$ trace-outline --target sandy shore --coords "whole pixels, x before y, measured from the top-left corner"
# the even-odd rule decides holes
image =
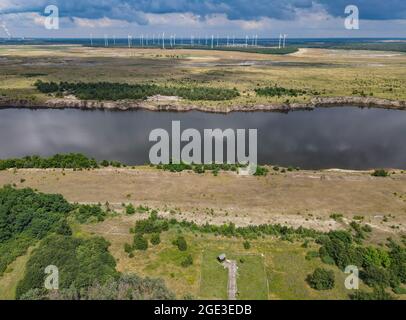
[[[188,105],[181,104],[175,99],[164,99],[156,101],[91,101],[80,100],[75,98],[50,99],[42,103],[38,103],[28,100],[21,99],[15,100],[0,98],[0,108],[8,108],[53,109],[65,109],[65,108],[94,110],[98,109],[123,111],[132,110],[167,111],[177,112],[198,111],[214,113],[246,112],[261,111],[265,111],[286,112],[298,110],[312,110],[318,107],[349,106],[368,107],[401,110],[406,110],[406,101],[399,101],[368,97],[317,97],[312,99],[310,103],[306,104],[295,103],[289,104],[261,104],[248,106],[238,105],[223,107]]]

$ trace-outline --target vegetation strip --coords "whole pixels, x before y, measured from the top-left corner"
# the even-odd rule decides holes
[[[149,97],[157,95],[170,96],[176,96],[193,101],[200,100],[211,100],[215,101],[228,100],[238,97],[239,93],[235,88],[231,89],[204,87],[182,87],[184,88],[174,87],[160,86],[153,84],[134,84],[101,82],[93,83],[86,83],[80,82],[76,83],[60,82],[59,84],[54,82],[43,82],[39,79],[35,84],[36,88],[42,93],[56,93],[58,97],[63,97],[64,94],[74,94],[78,99],[89,100],[110,100],[114,101],[130,99],[135,100],[144,100]]]

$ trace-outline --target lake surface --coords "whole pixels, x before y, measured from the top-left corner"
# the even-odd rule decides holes
[[[375,109],[363,109],[352,107],[337,107],[335,108],[320,108],[314,111],[297,111],[286,114],[269,112],[233,113],[227,115],[196,112],[181,113],[137,111],[115,112],[110,111],[56,110],[46,110],[6,109],[0,110],[0,158],[20,157],[33,154],[48,156],[57,153],[80,152],[100,160],[116,160],[129,164],[143,164],[148,162],[149,149],[154,143],[148,141],[149,133],[155,128],[163,128],[170,132],[172,119],[181,121],[181,129],[195,128],[201,131],[205,129],[258,129],[258,163],[286,166],[296,166],[308,169],[333,168],[354,169],[365,169],[382,167],[406,169],[406,111]]]

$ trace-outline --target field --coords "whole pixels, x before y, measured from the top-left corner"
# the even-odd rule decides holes
[[[394,233],[405,232],[406,174],[399,171],[387,178],[372,177],[371,172],[330,170],[316,171],[277,172],[273,171],[266,177],[239,176],[234,173],[220,173],[217,177],[210,173],[200,174],[188,172],[175,173],[165,172],[147,167],[136,167],[136,169],[126,168],[117,169],[113,168],[80,171],[51,169],[44,170],[36,169],[8,170],[0,172],[0,185],[14,184],[18,187],[31,187],[47,193],[61,193],[68,201],[83,203],[104,203],[108,201],[111,208],[120,209],[122,203],[132,203],[136,206],[143,205],[158,209],[164,214],[175,213],[177,218],[192,220],[202,224],[207,223],[222,224],[230,221],[242,226],[267,223],[271,224],[279,223],[297,227],[302,226],[324,231],[344,227],[355,216],[364,216],[364,222],[369,223],[385,235]],[[343,223],[336,221],[329,216],[335,213],[343,214]]]
[[[0,278],[0,300],[11,300],[15,298],[15,293],[16,287],[18,283],[23,277],[25,270],[25,266],[30,256],[30,254],[33,248],[30,248],[26,254],[17,258],[16,260],[9,265],[6,271]]]
[[[335,272],[337,284],[333,290],[323,291],[317,291],[310,288],[304,279],[318,266],[327,267],[317,258],[308,261],[305,257],[307,252],[318,248],[317,244],[312,244],[307,248],[302,248],[302,242],[288,242],[269,237],[250,241],[252,247],[246,251],[243,246],[243,239],[229,238],[212,235],[188,232],[177,227],[161,234],[161,243],[156,246],[149,245],[148,251],[134,251],[134,257],[130,258],[123,248],[125,243],[131,243],[133,236],[128,231],[138,217],[118,216],[100,223],[85,225],[82,230],[92,235],[101,235],[111,242],[110,251],[118,262],[118,270],[124,272],[133,272],[145,276],[163,278],[169,288],[175,292],[178,298],[192,297],[202,299],[227,299],[227,271],[216,259],[218,254],[225,253],[229,259],[237,260],[238,268],[237,282],[238,292],[237,299],[346,299],[350,292],[344,288],[345,274],[336,267],[326,266]],[[181,253],[171,242],[181,233],[188,242],[188,250]],[[180,266],[182,259],[189,254],[193,256],[193,265],[186,268]]]
[[[296,227],[302,226],[322,231],[348,229],[350,222],[355,221],[370,225],[373,231],[366,240],[369,244],[382,245],[388,237],[399,240],[405,233],[406,174],[399,170],[387,178],[372,177],[371,172],[326,170],[322,171],[274,172],[265,177],[241,177],[231,173],[220,173],[217,177],[210,173],[200,175],[190,172],[172,173],[146,167],[83,170],[39,169],[4,170],[0,172],[0,185],[11,184],[18,188],[29,187],[48,193],[61,193],[71,202],[104,204],[118,213],[101,222],[82,225],[70,218],[75,237],[101,236],[110,242],[109,251],[117,261],[117,271],[164,279],[168,287],[178,298],[223,299],[227,297],[227,271],[215,260],[218,254],[225,253],[228,258],[237,261],[237,299],[346,299],[351,292],[344,288],[345,274],[335,266],[327,265],[318,258],[306,259],[309,251],[318,251],[319,245],[312,240],[304,245],[304,240],[292,240],[265,236],[250,240],[250,249],[243,248],[244,239],[190,231],[176,225],[161,234],[161,242],[157,245],[149,244],[147,251],[135,250],[133,257],[124,251],[125,244],[132,244],[134,236],[130,230],[138,220],[147,218],[148,213],[124,214],[123,204],[143,205],[157,210],[161,217],[220,225],[231,221],[238,226],[279,223],[284,225]],[[0,297],[12,299],[17,281],[21,279],[28,256],[17,258],[0,279],[1,288]],[[306,277],[318,267],[333,270],[336,281],[335,289],[317,292],[307,284]],[[180,251],[172,242],[180,235],[184,235],[188,245],[186,251]],[[184,267],[181,263],[190,255],[193,260],[192,266]],[[145,235],[149,243],[151,235]]]
[[[222,109],[232,105],[250,106],[273,103],[296,102],[309,102],[313,95],[324,96],[369,96],[399,100],[406,100],[406,93],[403,89],[406,85],[406,54],[395,52],[382,52],[320,49],[301,49],[296,53],[285,55],[271,55],[254,53],[207,50],[199,50],[123,49],[89,48],[73,45],[48,46],[0,46],[0,67],[2,71],[0,78],[0,94],[5,99],[27,99],[39,103],[51,98],[36,91],[33,85],[36,80],[74,82],[80,80],[85,82],[100,81],[134,83],[154,83],[158,85],[171,85],[181,87],[201,86],[229,88],[237,88],[241,94],[238,98],[226,101],[192,101],[182,100],[175,102],[181,105],[198,105]],[[296,97],[258,97],[254,90],[259,87],[276,85],[290,89],[307,90],[308,94]]]
[[[200,297],[210,299],[216,298],[221,299],[227,299],[227,286],[228,272],[217,260],[218,255],[222,253],[224,249],[227,253],[227,259],[236,260],[238,268],[237,279],[237,283],[238,293],[237,298],[243,300],[268,300],[268,288],[263,259],[260,255],[239,253],[240,254],[229,253],[227,246],[222,246],[215,250],[211,249],[203,252],[200,291]],[[241,253],[243,248],[240,248]]]

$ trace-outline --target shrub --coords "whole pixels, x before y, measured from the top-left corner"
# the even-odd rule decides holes
[[[187,249],[187,243],[184,237],[179,235],[177,239],[173,241],[173,244],[177,246],[180,251],[186,251]]]
[[[315,251],[311,251],[307,252],[307,253],[305,257],[306,260],[311,260],[315,258],[318,258],[319,256],[319,252]]]
[[[374,171],[371,175],[375,177],[388,177],[389,175],[389,174],[386,170],[382,169],[378,169]]]
[[[128,204],[126,207],[126,213],[127,215],[131,215],[135,213],[135,209],[133,205],[132,204]]]
[[[261,166],[257,166],[256,171],[254,174],[254,176],[266,176],[268,174],[269,170],[266,168]]]
[[[104,160],[100,162],[100,165],[104,167],[108,167],[110,164],[110,162],[106,160]]]
[[[375,286],[384,288],[390,285],[390,276],[388,272],[384,269],[376,266],[374,265],[370,265],[360,272],[360,277],[368,286],[375,287]]]
[[[243,246],[245,247],[243,248],[247,250],[251,248],[251,245],[249,241],[244,241]]]
[[[334,288],[335,282],[334,272],[333,271],[320,268],[317,268],[314,272],[307,277],[307,281],[310,286],[314,289],[319,290],[328,290]]]
[[[382,288],[374,288],[373,292],[367,292],[360,290],[356,291],[355,293],[350,295],[350,299],[353,300],[396,300],[396,297],[395,297],[388,293]]]
[[[342,221],[343,215],[342,214],[334,213],[330,215],[330,218],[336,221],[340,222]]]
[[[269,97],[277,96],[279,97],[284,96],[288,96],[297,97],[297,96],[306,94],[306,91],[302,90],[291,89],[287,89],[282,87],[278,87],[276,84],[274,87],[267,87],[263,88],[255,89],[256,94],[260,96],[271,96]]]
[[[133,249],[131,245],[127,243],[125,243],[124,246],[124,251],[129,254],[133,251]]]
[[[189,254],[187,257],[182,260],[181,265],[181,266],[185,268],[192,265],[193,263],[193,259],[191,255]]]
[[[134,247],[136,250],[140,250],[144,251],[148,249],[148,242],[142,235],[137,234],[134,238]]]
[[[153,245],[157,245],[160,244],[161,240],[160,238],[160,234],[159,233],[155,233],[154,235],[153,233],[150,240]]]
[[[107,214],[106,212],[102,210],[101,205],[80,205],[78,209],[75,213],[75,217],[79,223],[86,223],[95,221],[99,222],[104,221],[105,218]]]

